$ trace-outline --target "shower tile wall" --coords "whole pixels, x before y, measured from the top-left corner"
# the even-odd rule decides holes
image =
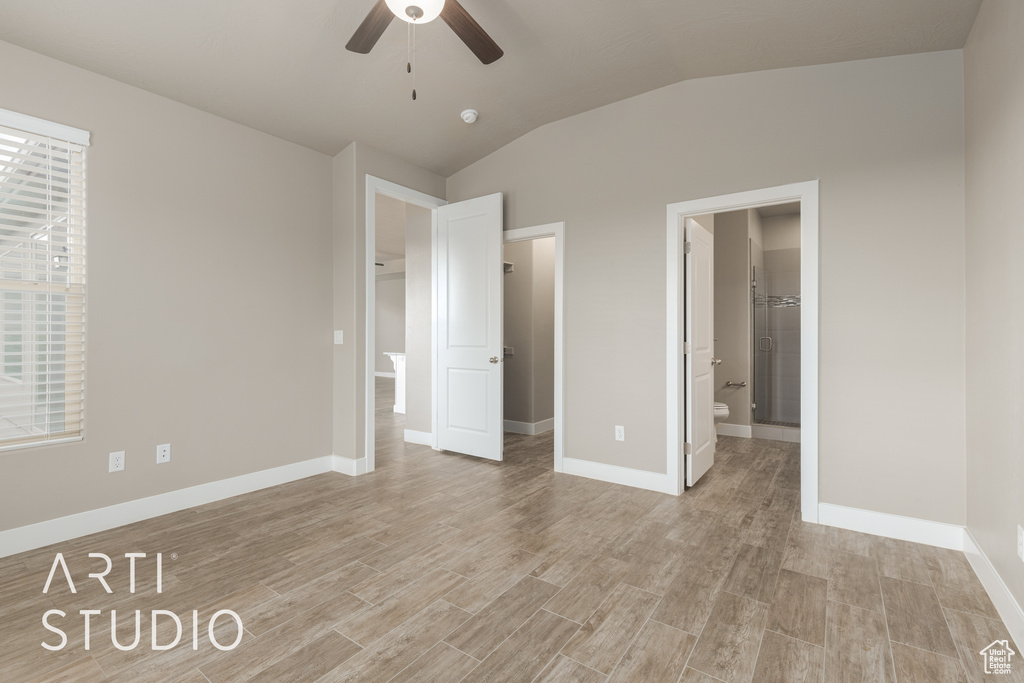
[[[767,354],[766,374],[771,377],[767,390],[770,394],[766,419],[773,422],[800,423],[800,306],[769,309],[767,320],[767,335],[773,338],[774,346],[772,352]],[[800,249],[795,248],[765,251],[763,256],[768,296],[800,295]]]

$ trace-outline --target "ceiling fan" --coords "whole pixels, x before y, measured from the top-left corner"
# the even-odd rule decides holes
[[[396,16],[412,24],[422,24],[431,21],[439,16],[485,65],[492,63],[503,56],[503,51],[462,6],[455,0],[378,0],[345,47],[349,50],[362,54],[368,54]]]

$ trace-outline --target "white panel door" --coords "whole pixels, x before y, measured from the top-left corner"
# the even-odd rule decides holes
[[[687,445],[685,483],[689,488],[713,465],[715,448],[713,367],[714,359],[713,305],[714,301],[713,280],[713,236],[695,221],[686,218],[685,229],[685,240],[690,250],[685,254],[684,337],[690,352],[685,354],[685,401],[684,405],[685,441]]]
[[[502,193],[443,206],[438,209],[437,244],[437,390],[436,401],[438,418],[437,445],[440,449],[501,461],[503,453],[503,369],[502,326],[503,322]]]

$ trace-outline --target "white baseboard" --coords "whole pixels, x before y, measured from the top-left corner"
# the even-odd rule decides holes
[[[509,420],[504,420],[504,431],[512,433],[528,435],[537,435],[554,429],[554,417],[534,423],[528,423]]]
[[[554,430],[555,426],[555,420],[553,417],[533,424],[535,429],[534,434],[540,434],[544,433],[548,431]]]
[[[880,536],[962,551],[964,550],[964,527],[955,525],[824,503],[818,503],[818,522],[822,524]]]
[[[432,446],[432,433],[405,429],[404,434],[404,441],[410,443],[428,446]]]
[[[388,378],[392,378],[392,379],[396,378],[396,373],[392,372],[375,372],[375,377]]]
[[[966,527],[963,531],[964,539],[964,551],[970,563],[997,610],[1014,641],[1019,644],[1024,642],[1024,612],[971,532]]]
[[[721,423],[716,426],[716,431],[718,435],[745,438],[752,438],[752,428],[748,425],[737,425],[726,423]]]
[[[4,557],[189,508],[335,470],[334,455],[314,459],[182,489],[98,509],[49,520],[0,532],[0,557]]]
[[[366,458],[355,459],[339,456],[331,456],[332,460],[332,470],[336,472],[352,476],[358,476],[367,473],[367,462]]]
[[[618,466],[571,458],[562,457],[562,473],[638,488],[665,493],[671,491],[667,475]]]
[[[796,443],[800,443],[800,429],[798,428],[769,425],[758,425],[751,426],[752,438],[766,439]]]

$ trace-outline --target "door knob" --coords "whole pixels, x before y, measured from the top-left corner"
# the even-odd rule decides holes
[[[492,356],[488,361],[492,364],[496,364],[499,362],[499,358],[496,356]]]
[[[723,360],[719,359],[712,358],[711,361],[711,365],[713,366],[717,365],[721,365],[722,361]]]

